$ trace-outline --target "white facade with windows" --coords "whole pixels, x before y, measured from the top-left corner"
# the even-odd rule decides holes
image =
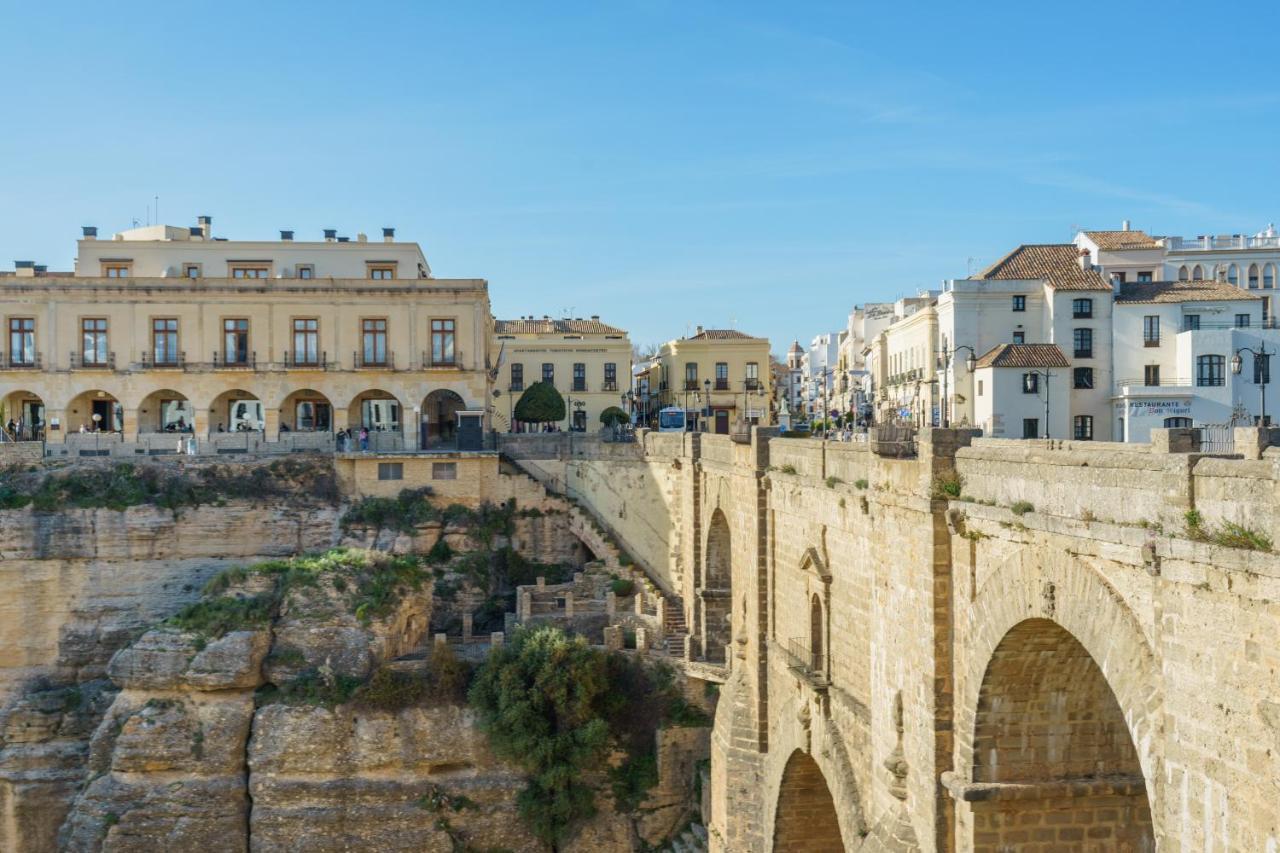
[[[974,425],[981,427],[986,436],[1008,438],[1045,438],[1093,440],[1097,422],[1091,415],[1073,414],[1071,408],[1070,371],[1068,361],[1057,346],[1050,344],[1001,344],[976,362],[974,373]]]
[[[1186,281],[1124,286],[1116,298],[1114,326],[1116,377],[1113,415],[1118,439],[1146,443],[1153,428],[1253,423],[1262,413],[1263,384],[1269,384],[1270,360],[1254,354],[1280,348],[1280,332],[1263,324],[1262,297],[1218,281]],[[1241,356],[1241,374],[1232,373],[1232,359],[1242,348]]]

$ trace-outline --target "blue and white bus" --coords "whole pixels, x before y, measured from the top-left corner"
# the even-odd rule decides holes
[[[658,420],[658,428],[659,432],[684,432],[686,429],[686,414],[684,410],[678,407],[667,407],[659,411]]]

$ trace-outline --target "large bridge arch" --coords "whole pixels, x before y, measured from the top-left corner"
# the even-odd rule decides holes
[[[813,756],[797,749],[791,753],[783,771],[776,805],[772,849],[773,853],[844,853],[848,849],[842,839],[837,811],[832,792],[821,769]]]
[[[1057,803],[1075,800],[1081,813],[1097,802],[1128,817],[1138,833],[1131,840],[1135,850],[1152,849],[1161,834],[1160,777],[1154,746],[1160,725],[1162,698],[1160,673],[1139,622],[1121,595],[1094,569],[1075,557],[1042,549],[1012,557],[983,580],[968,611],[962,643],[956,713],[955,773],[966,793],[957,814],[960,849],[988,849],[971,842],[981,827],[989,827],[990,811],[1008,810],[997,792],[976,793],[994,783],[1018,787],[1001,789],[1022,798],[1019,808],[1029,824],[1035,820],[1035,786],[1058,796]]]

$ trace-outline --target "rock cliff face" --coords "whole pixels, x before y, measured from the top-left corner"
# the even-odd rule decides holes
[[[411,534],[387,530],[342,530],[340,506],[304,498],[300,500],[232,500],[176,511],[145,505],[122,509],[0,510],[0,850],[13,853],[182,850],[320,851],[397,849],[519,853],[542,850],[516,812],[516,797],[526,783],[520,770],[495,759],[458,694],[402,703],[366,695],[381,674],[434,671],[433,622],[454,624],[462,612],[494,594],[469,587],[436,603],[431,588],[467,575],[458,566],[484,548],[516,551],[526,563],[579,567],[589,554],[570,531],[568,513],[553,500],[512,516],[509,530],[481,547],[463,522],[423,523]],[[643,815],[618,815],[611,807],[607,779],[598,784],[599,813],[564,850],[603,853],[632,851],[667,836],[687,815],[690,748],[660,747],[661,782]],[[395,556],[424,554],[442,541],[458,564],[430,570],[421,559]],[[352,549],[330,563],[292,559],[340,546]]]

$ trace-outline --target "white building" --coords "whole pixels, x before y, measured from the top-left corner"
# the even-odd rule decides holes
[[[144,226],[119,232],[109,240],[98,240],[96,227],[86,226],[77,247],[75,277],[127,278],[328,279],[415,279],[431,277],[430,267],[417,243],[395,243],[393,228],[384,228],[382,241],[370,243],[363,233],[352,240],[337,235],[337,229],[324,229],[322,241],[295,241],[293,231],[281,230],[279,241],[230,241],[212,236],[210,216],[199,216],[197,225],[185,228],[165,225]]]
[[[1174,282],[1126,283],[1118,286],[1114,312],[1115,391],[1114,412],[1117,439],[1146,443],[1152,428],[1219,425],[1254,422],[1262,413],[1262,396],[1269,379],[1269,355],[1280,349],[1280,332],[1264,323],[1263,296],[1217,280]],[[1234,375],[1231,362],[1239,351],[1242,373]]]
[[[825,408],[830,408],[834,396],[836,383],[835,378],[836,366],[839,358],[840,332],[830,332],[817,335],[811,340],[804,363],[804,402],[805,410],[811,420],[815,418],[826,418]]]
[[[781,392],[781,403],[787,413],[794,418],[800,416],[804,411],[804,382],[803,378],[805,354],[798,341],[793,341],[787,353],[786,364],[785,383],[778,385]]]
[[[974,372],[974,421],[987,436],[1011,438],[1074,438],[1078,440],[1092,440],[1092,436],[1073,424],[1070,405],[1070,363],[1056,344],[1005,344],[997,346],[976,361]]]
[[[1058,383],[1067,390],[1066,423],[1071,425],[1070,436],[1057,429],[1055,436],[1111,440],[1112,287],[1092,263],[1089,255],[1073,244],[1027,244],[1018,247],[975,278],[946,281],[936,304],[939,366],[931,375],[946,410],[931,416],[931,423],[981,423],[976,406],[976,386],[966,364],[970,356],[981,361],[1002,345],[1053,344],[1068,362]]]

